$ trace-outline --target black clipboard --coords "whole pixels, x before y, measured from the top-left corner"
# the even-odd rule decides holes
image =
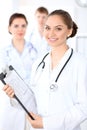
[[[13,66],[11,65],[6,68],[2,73],[0,73],[0,79],[5,86],[8,83],[8,84],[11,85],[9,84],[10,82],[8,82],[6,81],[7,77],[10,77],[9,79],[11,79],[12,75],[11,75],[11,77],[9,75],[12,74],[12,72],[17,76],[17,78],[19,78],[20,80],[19,82],[21,81],[23,84],[21,84],[21,85],[25,84],[25,86],[27,87],[26,83],[24,82],[23,79],[20,77],[20,75],[17,73],[17,71],[13,68]],[[22,103],[22,101],[19,99],[19,97],[16,95],[16,93],[14,94],[14,97],[18,102],[24,110],[29,116],[33,120],[35,119],[32,116],[23,103]],[[14,90],[14,87],[13,87]],[[11,81],[11,80],[10,80]]]

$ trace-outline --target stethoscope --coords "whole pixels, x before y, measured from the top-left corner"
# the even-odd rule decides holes
[[[50,90],[54,91],[58,89],[57,80],[58,82],[59,77],[67,64],[71,58],[73,53],[73,49],[71,47],[71,52],[68,58],[63,66],[57,76],[54,82],[54,84],[53,82],[50,86]],[[42,69],[42,71],[45,67],[45,61],[44,60],[49,53],[47,53],[37,67],[36,72],[42,63],[43,64]]]

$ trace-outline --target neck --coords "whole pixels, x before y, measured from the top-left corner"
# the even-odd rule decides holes
[[[66,44],[61,45],[63,46],[53,47],[51,53],[55,58],[56,54],[57,56],[62,55],[69,49],[69,46]]]
[[[25,41],[24,39],[20,40],[13,39],[12,42],[13,45],[16,50],[20,53],[22,53],[23,49],[24,49],[24,45]]]
[[[62,57],[63,57],[65,53],[69,48],[67,45],[62,46],[64,47],[53,48],[51,52],[51,67],[52,69],[56,67],[60,61]]]

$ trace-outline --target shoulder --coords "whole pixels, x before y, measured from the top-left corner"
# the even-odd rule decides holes
[[[42,63],[43,65],[43,62],[47,60],[48,62],[48,58],[49,52],[47,53],[43,56],[40,57],[36,60],[35,61],[33,64],[33,69],[34,67],[36,71]]]
[[[32,48],[34,47],[32,43],[29,41],[25,40],[25,46],[29,47],[29,48],[33,47]]]
[[[12,45],[10,44],[8,45],[7,45],[3,47],[0,49],[0,53],[5,53],[11,50],[12,50]]]
[[[25,43],[26,48],[28,48],[31,53],[33,50],[33,54],[35,52],[37,55],[37,51],[33,44],[29,41],[25,41],[26,45]]]
[[[77,66],[78,68],[82,67],[80,68],[86,67],[87,69],[87,58],[84,54],[77,52],[74,51],[73,54],[73,59],[72,57],[73,63],[73,64]]]
[[[37,58],[34,62],[32,66],[33,67],[31,68],[36,70],[38,66],[42,61],[42,58]]]

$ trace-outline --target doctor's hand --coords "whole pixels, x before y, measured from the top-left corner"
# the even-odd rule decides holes
[[[12,86],[6,85],[3,87],[3,91],[11,98],[14,97],[14,90],[10,87]]]
[[[43,128],[43,126],[42,117],[41,117],[38,115],[31,112],[30,114],[33,116],[34,120],[31,119],[28,115],[26,116],[33,128]]]

